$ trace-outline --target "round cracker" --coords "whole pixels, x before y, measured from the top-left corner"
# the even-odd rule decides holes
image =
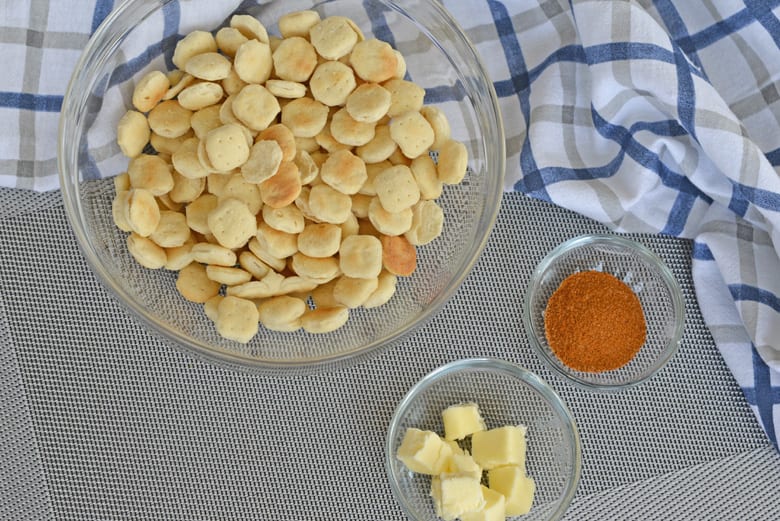
[[[321,21],[319,13],[312,10],[303,10],[286,14],[280,17],[278,21],[278,26],[280,33],[283,38],[288,38],[298,36],[308,38],[310,29],[315,25]]]
[[[236,52],[233,64],[236,73],[240,79],[247,83],[254,84],[260,84],[269,79],[272,72],[273,66],[272,53],[269,45],[254,39],[250,39],[239,46]]]
[[[141,265],[150,269],[160,269],[167,263],[167,255],[164,249],[146,237],[141,236],[135,233],[131,233],[127,238],[126,243],[129,252],[136,261]]]
[[[125,156],[132,158],[137,156],[142,153],[150,139],[151,131],[146,116],[134,110],[129,110],[120,119],[117,128],[117,143]]]
[[[316,51],[312,44],[304,38],[297,36],[287,38],[283,39],[272,55],[274,67],[274,72],[277,78],[300,83],[308,81],[317,66],[318,60]]]
[[[257,227],[255,216],[243,201],[233,198],[227,198],[220,201],[218,205],[208,214],[207,221],[209,229],[221,246],[231,249],[243,247],[256,233]]]
[[[370,235],[354,235],[344,239],[339,250],[339,266],[342,273],[348,277],[359,278],[373,278],[378,277],[382,269],[382,245],[379,239]]]
[[[135,87],[132,97],[132,105],[139,111],[143,113],[149,112],[153,108],[161,101],[170,87],[170,82],[167,76],[160,71],[150,71],[139,80]]]
[[[152,131],[164,137],[175,138],[183,135],[191,129],[190,120],[193,112],[181,106],[177,100],[166,100],[155,106],[148,114],[148,123]]]
[[[281,123],[288,127],[292,132],[295,137],[313,138],[324,128],[328,121],[329,110],[327,106],[309,97],[303,97],[291,101],[284,106],[281,112]]]
[[[300,175],[297,167],[294,162],[282,162],[276,174],[262,182],[260,185],[260,191],[263,203],[274,208],[280,208],[289,205],[297,198],[301,191],[301,186]]]
[[[348,97],[346,101],[346,108],[351,117],[357,121],[367,123],[376,123],[386,115],[390,107],[392,97],[389,91],[377,83],[364,83],[357,87]]]
[[[348,97],[356,87],[357,85],[353,71],[349,66],[337,61],[327,61],[317,66],[312,75],[309,84],[313,98],[330,107],[345,105]]]
[[[408,158],[413,159],[423,154],[428,152],[434,141],[434,133],[432,128],[426,119],[417,111],[411,111],[393,118],[390,124],[390,133],[391,137],[398,145],[403,154]]]
[[[360,190],[367,178],[366,166],[362,159],[348,150],[340,150],[331,154],[323,164],[320,170],[320,176],[323,182],[342,193],[350,195],[357,193]]]
[[[319,55],[328,60],[336,60],[350,53],[355,44],[358,42],[359,36],[350,20],[342,16],[331,16],[322,20],[318,23],[312,26],[309,32],[310,40]]]
[[[370,142],[375,137],[375,124],[356,121],[349,114],[345,108],[342,108],[333,115],[330,125],[330,133],[340,143],[351,146],[361,146]]]
[[[308,208],[312,215],[319,221],[334,224],[341,224],[347,220],[351,212],[351,208],[352,200],[350,196],[342,193],[325,184],[319,184],[312,187],[308,196]]]
[[[262,85],[251,84],[244,87],[233,99],[231,108],[234,116],[239,119],[242,123],[252,130],[259,131],[266,129],[275,119],[280,112],[281,108],[276,97],[272,94]]]
[[[130,185],[134,188],[142,188],[149,191],[153,195],[161,195],[170,192],[173,187],[173,177],[171,174],[171,165],[158,155],[146,154],[142,154],[133,158],[127,166],[127,174],[130,179]]]
[[[367,39],[355,45],[350,55],[350,63],[358,76],[365,81],[379,83],[393,78],[397,69],[397,58],[393,48],[386,42],[375,39]]]
[[[395,275],[402,276],[409,276],[416,270],[417,262],[417,254],[415,246],[402,236],[390,236],[382,235],[380,239],[382,246],[382,251],[383,267],[389,272]]]
[[[263,84],[272,94],[278,98],[289,99],[296,99],[304,97],[307,92],[307,88],[305,84],[291,81],[274,79],[270,79]]]
[[[208,133],[205,140],[205,149],[208,160],[213,167],[219,171],[226,172],[239,167],[245,163],[249,157],[250,149],[244,131],[240,126],[233,124],[227,124],[210,131]]]
[[[189,33],[176,43],[172,59],[173,64],[180,70],[184,71],[188,61],[194,56],[204,53],[217,51],[217,44],[215,38],[210,32],[200,30],[196,30]]]
[[[404,165],[396,165],[379,172],[373,181],[374,188],[381,203],[383,208],[392,213],[397,213],[411,207],[419,201],[420,197],[420,193],[419,188],[411,172],[410,168]]]
[[[182,107],[192,111],[198,111],[202,109],[216,104],[223,98],[224,94],[223,88],[219,84],[211,82],[200,82],[185,89],[180,93],[177,99]]]
[[[197,262],[193,262],[179,271],[176,283],[176,287],[180,294],[186,299],[192,302],[199,303],[204,303],[211,298],[217,295],[220,289],[220,284],[208,278],[205,267]]]
[[[275,174],[282,162],[283,156],[281,149],[276,141],[268,140],[262,140],[257,142],[252,146],[248,161],[241,166],[241,173],[246,181],[253,183],[261,183]]]
[[[468,153],[464,144],[458,141],[450,139],[445,142],[441,147],[439,151],[437,168],[439,179],[446,184],[456,184],[462,181],[465,176],[468,166]]]

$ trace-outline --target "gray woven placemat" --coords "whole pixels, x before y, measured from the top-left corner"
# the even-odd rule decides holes
[[[550,249],[563,240],[582,233],[604,231],[601,226],[562,209],[515,194],[506,194],[497,225],[480,263],[442,313],[403,344],[352,367],[328,373],[293,378],[258,376],[228,371],[176,351],[141,329],[106,293],[87,268],[71,234],[57,194],[33,195],[21,191],[0,190],[5,216],[0,222],[0,288],[7,328],[0,356],[2,392],[17,390],[0,403],[11,422],[2,431],[10,433],[12,464],[0,463],[0,479],[26,472],[28,476],[10,484],[17,491],[29,485],[34,493],[17,495],[17,502],[0,507],[29,518],[92,519],[403,519],[389,489],[383,466],[383,441],[390,415],[406,391],[429,370],[454,359],[483,355],[500,357],[521,364],[542,376],[560,393],[577,418],[583,442],[583,473],[575,506],[593,496],[677,473],[698,465],[721,461],[724,474],[745,462],[734,457],[769,445],[700,318],[690,278],[689,242],[653,236],[634,236],[659,254],[678,277],[687,301],[688,322],[681,349],[672,362],[649,383],[618,395],[594,395],[570,386],[549,372],[530,350],[520,320],[521,299],[532,269]],[[736,501],[729,514],[740,515],[745,505]],[[679,496],[679,501],[698,501],[696,493]],[[754,464],[776,467],[780,462],[771,459]],[[610,519],[610,510],[592,519]],[[679,477],[688,487],[698,481]]]
[[[780,456],[774,447],[770,446],[686,469],[591,495],[576,498],[564,517],[564,521],[615,519],[636,521],[675,520],[698,521],[767,521],[779,519],[780,491],[776,485],[780,480]]]

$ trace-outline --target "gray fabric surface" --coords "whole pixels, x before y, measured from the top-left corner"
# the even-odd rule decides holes
[[[0,481],[18,492],[10,502],[0,499],[0,517],[32,519],[403,519],[385,477],[383,443],[391,412],[409,388],[429,370],[454,359],[484,355],[504,358],[536,372],[559,392],[578,420],[583,446],[583,477],[569,519],[624,519],[643,512],[671,512],[654,503],[656,495],[673,498],[680,513],[695,512],[694,505],[716,493],[730,516],[748,520],[777,504],[776,478],[780,465],[703,324],[694,296],[690,276],[690,243],[681,240],[651,236],[634,236],[662,256],[678,278],[687,301],[688,323],[680,350],[671,363],[646,385],[615,395],[592,394],[569,385],[548,371],[529,347],[520,320],[521,301],[532,269],[553,246],[578,234],[604,230],[601,226],[559,208],[515,194],[506,194],[497,226],[476,269],[440,315],[404,343],[345,369],[307,376],[271,377],[228,371],[179,352],[146,332],[109,296],[90,273],[75,244],[57,194],[32,195],[26,192],[0,190],[7,216],[0,223],[0,290],[5,318],[0,359],[3,422],[0,441],[10,455],[0,465]],[[763,490],[750,501],[725,501],[729,494],[742,498],[752,486]],[[607,499],[623,509],[595,508]],[[741,481],[731,486],[721,480],[733,475]],[[719,475],[707,470],[714,461]],[[679,483],[687,493],[674,493]]]

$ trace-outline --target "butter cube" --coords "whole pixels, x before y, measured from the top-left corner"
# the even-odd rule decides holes
[[[453,449],[435,433],[414,428],[408,428],[397,452],[397,458],[405,464],[411,471],[423,474],[438,475],[445,470],[453,454]]]
[[[506,426],[485,431],[475,432],[472,436],[472,455],[477,463],[484,469],[489,470],[501,466],[516,465],[525,470],[526,442],[526,426],[519,426]]]
[[[476,403],[463,403],[450,406],[441,412],[444,426],[445,440],[459,440],[478,431],[483,431],[486,427]]]
[[[464,475],[472,477],[479,481],[482,476],[482,469],[476,462],[471,455],[466,452],[453,453],[444,471],[443,475],[450,474]]]
[[[446,521],[451,521],[469,512],[478,511],[484,507],[485,502],[479,478],[465,475],[444,474],[433,477],[431,481],[431,495],[434,501],[436,512],[438,516]]]
[[[483,496],[485,500],[485,504],[482,509],[472,512],[462,514],[461,521],[505,521],[506,513],[505,505],[506,503],[505,497],[500,493],[482,485]]]
[[[453,454],[463,454],[468,453],[454,440],[448,440],[444,439],[445,443],[450,446],[453,450]]]
[[[488,473],[489,488],[501,494],[505,497],[505,508],[507,516],[512,516],[523,515],[529,512],[531,508],[535,491],[535,483],[533,479],[525,475],[524,469],[515,465],[493,468]]]

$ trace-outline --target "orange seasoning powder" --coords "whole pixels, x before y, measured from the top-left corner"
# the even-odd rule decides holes
[[[594,271],[582,271],[567,277],[549,299],[544,317],[547,340],[552,350],[563,363],[573,369],[585,372],[602,372],[619,368],[629,363],[644,344],[646,336],[646,323],[639,299],[626,284],[611,274]]]

